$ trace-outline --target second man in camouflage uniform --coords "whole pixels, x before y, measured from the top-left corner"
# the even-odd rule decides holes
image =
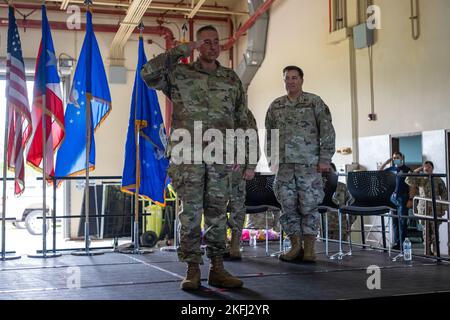
[[[283,71],[284,78],[287,95],[275,99],[271,104],[267,112],[265,122],[267,133],[267,141],[266,152],[273,171],[276,171],[277,164],[273,162],[273,154],[268,154],[273,139],[271,129],[279,129],[279,163],[275,186],[275,194],[282,207],[281,224],[291,242],[291,249],[278,257],[284,261],[292,261],[299,258],[307,262],[315,261],[314,243],[318,232],[318,223],[319,219],[318,204],[322,202],[324,195],[321,172],[330,170],[331,159],[335,151],[335,134],[329,109],[319,96],[302,91],[303,79],[303,72],[298,66],[288,66]]]

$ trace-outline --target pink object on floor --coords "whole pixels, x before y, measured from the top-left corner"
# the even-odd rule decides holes
[[[241,239],[243,241],[249,241],[250,239],[250,233],[248,229],[243,229]]]
[[[266,235],[265,230],[256,230],[252,229],[252,231],[256,231],[256,237],[258,241],[265,241],[265,239]],[[269,230],[268,231],[268,240],[270,241],[279,239],[279,234],[273,230],[271,229]],[[242,234],[241,240],[244,241],[249,241],[250,239],[250,229],[243,229]]]

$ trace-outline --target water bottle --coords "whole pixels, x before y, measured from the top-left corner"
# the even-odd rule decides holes
[[[258,246],[257,245],[257,231],[255,230],[251,230],[250,233],[249,246],[254,247]]]
[[[253,241],[252,239],[253,243],[253,247],[256,247],[257,245],[257,237],[256,232],[252,237]]]
[[[284,252],[285,252],[289,251],[291,247],[291,243],[288,237],[287,236],[284,240],[283,246],[284,250]]]
[[[406,238],[403,244],[403,248],[404,260],[407,261],[411,261],[412,259],[412,245],[409,239],[410,238]]]

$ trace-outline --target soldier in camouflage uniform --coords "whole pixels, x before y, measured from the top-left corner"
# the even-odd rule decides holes
[[[226,256],[233,260],[241,260],[240,241],[242,234],[242,230],[244,226],[246,214],[245,200],[246,198],[246,181],[243,177],[244,167],[237,167],[231,174],[231,196],[229,205],[230,213],[228,221],[228,225],[231,229],[231,237],[230,246]],[[257,132],[257,124],[252,112],[248,109],[247,115],[249,127]],[[257,158],[259,158],[259,141],[256,139]],[[247,154],[250,150],[250,145],[246,145],[246,150]],[[246,143],[250,143],[248,139]],[[249,157],[248,153],[246,157]]]
[[[430,177],[407,177],[405,182],[410,186],[410,200],[417,194],[417,188],[420,197],[431,199],[432,194],[431,191]],[[435,244],[435,227],[433,221],[425,221],[425,240],[426,246],[425,251],[427,255],[434,255],[436,251]],[[441,178],[435,177],[437,178],[433,178],[436,198],[438,200],[448,200],[447,189],[444,182]],[[432,203],[424,200],[419,200],[417,210],[419,215],[433,216],[432,211]],[[422,173],[431,174],[433,173],[434,165],[431,161],[425,161],[423,166],[414,170],[414,173]],[[438,217],[443,217],[448,209],[448,205],[436,203],[436,212]]]
[[[331,159],[335,151],[335,134],[329,109],[319,96],[302,91],[303,79],[303,71],[295,66],[288,66],[283,71],[284,78],[287,94],[274,100],[267,111],[265,122],[267,133],[267,142],[266,153],[271,164],[272,171],[277,171],[269,152],[271,143],[271,129],[279,129],[279,164],[275,186],[275,194],[282,207],[281,224],[291,242],[291,249],[285,254],[280,255],[280,259],[284,261],[292,261],[299,258],[306,262],[311,262],[315,261],[314,245],[318,230],[319,213],[317,207],[323,201],[324,193],[321,172],[330,170]],[[304,243],[304,249],[302,245],[302,239]]]
[[[205,229],[204,237],[207,247],[207,257],[211,260],[208,283],[214,286],[230,288],[242,287],[242,281],[228,273],[223,267],[223,255],[225,251],[226,227],[226,208],[230,195],[230,173],[234,164],[227,165],[222,159],[211,162],[203,159],[202,155],[207,143],[203,141],[203,132],[209,129],[217,129],[225,135],[227,129],[248,129],[246,97],[240,80],[234,71],[224,67],[216,60],[220,53],[219,37],[216,29],[212,26],[204,26],[197,31],[197,41],[180,45],[150,60],[141,71],[141,75],[148,86],[164,92],[173,102],[172,134],[167,151],[171,161],[168,172],[177,193],[182,202],[182,211],[179,215],[181,226],[180,246],[178,250],[179,260],[188,263],[186,278],[180,283],[183,290],[194,290],[200,288],[201,280],[199,264],[203,263],[201,255],[201,221],[203,212]],[[189,151],[183,150],[183,162],[178,159],[175,150],[177,146],[175,134],[178,132],[189,132],[197,143],[192,146],[189,141]],[[188,65],[179,63],[180,59],[188,57],[195,48],[199,51],[199,57],[197,61]],[[200,121],[203,130],[199,143],[193,133]],[[246,179],[252,179],[254,166],[248,164],[244,173]],[[197,146],[200,142],[200,156]]]

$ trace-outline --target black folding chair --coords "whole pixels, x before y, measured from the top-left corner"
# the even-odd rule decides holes
[[[351,204],[338,209],[339,227],[339,252],[331,256],[330,259],[341,259],[345,256],[352,256],[352,248],[351,231],[349,235],[350,244],[348,253],[344,253],[342,249],[342,214],[364,216],[381,216],[382,235],[384,247],[386,247],[384,217],[390,218],[390,225],[392,225],[392,219],[399,216],[392,213],[397,210],[390,199],[392,194],[395,190],[396,184],[396,178],[395,173],[383,171],[362,171],[358,172],[348,172],[347,187],[355,201]],[[389,255],[390,256],[391,247],[389,244]],[[400,222],[399,225],[399,231],[401,236]]]
[[[265,213],[265,221],[266,225],[265,232],[266,255],[268,255],[268,229],[267,210],[281,210],[281,206],[277,200],[274,193],[274,189],[275,175],[264,175],[257,173],[253,179],[246,182],[246,202],[245,200],[246,212],[248,214],[252,214]],[[281,240],[282,236],[280,232],[280,247],[281,245]]]
[[[324,184],[324,189],[325,195],[322,203],[318,205],[318,210],[321,215],[322,236],[325,240],[326,245],[325,246],[326,256],[329,256],[329,249],[328,226],[328,212],[333,212],[338,213],[338,205],[333,202],[333,197],[336,191],[338,183],[338,175],[333,172],[322,172],[322,177]]]

